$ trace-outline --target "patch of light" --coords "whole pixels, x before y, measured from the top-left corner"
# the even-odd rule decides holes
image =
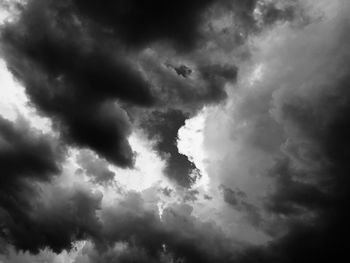
[[[205,161],[207,157],[205,152],[203,148],[204,136],[204,132],[205,122],[207,113],[207,109],[203,109],[199,114],[194,117],[190,119],[186,120],[185,125],[179,129],[178,134],[177,146],[180,153],[186,155],[190,161],[194,163],[201,173],[201,177],[197,181],[195,186],[202,187],[206,190],[208,190],[210,182],[209,176],[206,171],[206,166]]]
[[[252,86],[262,79],[263,75],[264,68],[263,64],[257,64],[254,68],[248,81],[249,82],[249,86]]]
[[[25,92],[25,89],[17,82],[15,80],[11,73],[9,72],[3,59],[0,59],[0,115],[9,120],[14,121],[20,116],[25,118],[34,127],[46,133],[52,132],[51,125],[51,121],[47,118],[42,117],[38,115],[34,108],[28,106],[29,100]]]
[[[160,200],[157,204],[158,212],[160,220],[162,220],[163,213],[165,208],[164,203],[161,201]]]
[[[14,78],[7,68],[5,61],[0,56],[0,115],[9,120],[14,121],[20,116],[25,118],[33,127],[46,133],[51,132],[52,134],[51,122],[48,118],[40,117],[33,108],[28,106],[29,100],[25,92],[25,90]],[[18,15],[19,11],[15,4],[23,4],[27,1],[15,0],[0,0],[0,26],[7,22],[12,22]]]
[[[165,163],[157,154],[152,148],[151,143],[146,139],[144,135],[134,132],[129,138],[129,142],[132,148],[135,153],[136,160],[135,161],[135,165],[133,169],[122,169],[112,165],[110,165],[110,169],[115,172],[117,181],[128,190],[132,190],[140,192],[153,186],[159,184],[164,187],[170,185],[163,173]]]
[[[103,197],[102,201],[104,205],[109,205],[114,203],[116,199],[121,198],[122,190],[117,182],[110,182],[107,184],[99,184],[92,182],[90,177],[83,172],[81,172],[81,167],[78,163],[77,159],[80,151],[81,150],[77,148],[69,147],[67,154],[67,158],[63,164],[63,170],[61,175],[56,179],[55,184],[59,185],[62,187],[67,188],[74,187],[78,186],[87,187],[93,191],[94,193],[101,194]]]
[[[264,3],[262,2],[264,1],[258,1],[255,8],[253,12],[253,17],[257,23],[259,25],[257,26],[262,26],[263,22],[263,16],[262,11],[261,9]]]
[[[0,24],[3,24],[5,20],[6,21],[8,19],[9,15],[7,11],[1,8],[0,11]]]
[[[76,148],[70,147],[68,149],[66,158],[63,164],[63,171],[59,179],[59,183],[64,186],[66,187],[70,187],[76,184],[84,183],[88,183],[89,179],[85,174],[81,173],[77,173],[77,172],[80,167],[77,162],[77,157],[79,153],[80,150]]]
[[[56,256],[53,261],[55,263],[73,263],[78,256],[78,255],[82,253],[82,251],[85,246],[87,242],[88,241],[76,241],[78,242],[74,242],[72,249],[68,251],[65,250]]]
[[[15,21],[18,17],[20,13],[21,9],[19,6],[23,6],[27,4],[28,2],[28,0],[0,0],[0,25],[5,23],[7,22],[11,22]]]
[[[7,7],[9,3],[9,1],[8,0],[6,1],[7,0],[4,0],[0,1],[0,25],[4,24],[7,21],[11,18],[11,13],[9,9],[8,7],[7,9]]]
[[[47,248],[41,250],[36,254],[32,254],[27,251],[26,252],[22,251],[17,251],[14,247],[10,246],[7,247],[7,254],[0,254],[0,263],[11,262],[41,262],[64,263],[69,263],[78,262],[77,260],[83,253],[84,248],[87,244],[91,246],[89,241],[77,241],[72,244],[72,248],[69,250],[64,250],[58,254],[54,253],[53,251]]]

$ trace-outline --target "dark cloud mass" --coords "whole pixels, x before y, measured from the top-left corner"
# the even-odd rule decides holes
[[[4,225],[4,229],[5,237],[18,249],[27,250],[33,253],[38,253],[40,249],[47,247],[51,248],[54,252],[58,253],[65,249],[71,249],[73,241],[80,240],[84,240],[89,237],[96,235],[99,227],[96,212],[99,208],[101,196],[91,193],[90,190],[81,188],[71,189],[63,189],[58,187],[50,189],[50,196],[41,196],[47,200],[33,202],[21,211],[21,215],[15,214],[2,214],[2,221]],[[30,194],[21,198],[33,198]],[[45,205],[45,201],[50,203]]]
[[[0,168],[1,172],[0,181],[0,208],[2,216],[8,214],[17,218],[21,218],[22,210],[27,208],[31,201],[30,195],[35,198],[36,191],[32,185],[32,181],[45,182],[50,181],[52,177],[59,174],[61,170],[61,162],[65,154],[64,148],[51,136],[41,134],[41,132],[33,130],[24,119],[18,119],[16,123],[13,123],[0,116]]]
[[[200,106],[207,102],[225,99],[224,82],[225,78],[235,79],[235,67],[230,74],[226,68],[222,73],[215,71],[209,73],[204,67],[201,80],[187,83],[177,79],[169,73],[160,68],[148,73],[149,63],[134,61],[133,54],[128,51],[130,46],[149,43],[164,38],[172,38],[187,45],[195,40],[200,14],[211,1],[198,1],[187,3],[166,4],[161,1],[152,1],[146,4],[142,1],[108,1],[104,2],[90,1],[51,1],[31,0],[24,8],[17,22],[4,26],[1,35],[3,52],[10,70],[26,86],[26,91],[33,103],[43,114],[51,116],[61,131],[63,138],[70,143],[83,147],[89,147],[108,160],[122,167],[133,166],[133,154],[127,139],[131,131],[131,124],[124,109],[130,106],[137,107],[149,107],[159,104],[166,108],[171,100],[177,105],[194,102]],[[94,26],[95,19],[99,23],[111,25],[117,31],[116,35],[110,35],[105,27]],[[142,71],[148,74],[155,74],[156,83],[143,75]],[[114,106],[115,101],[122,105]],[[199,90],[202,85],[205,91]],[[179,16],[183,19],[174,19]]]
[[[100,197],[93,194],[88,189],[80,188],[70,190],[53,187],[45,190],[49,193],[43,193],[42,187],[58,177],[62,170],[62,162],[66,152],[56,139],[30,128],[29,124],[21,118],[15,124],[0,117],[0,167],[1,171],[0,182],[0,236],[4,238],[17,248],[37,253],[42,248],[49,247],[58,253],[63,249],[71,247],[72,241],[85,238],[90,229],[96,229],[95,210],[99,207]]]
[[[276,97],[274,113],[278,120],[284,127],[288,139],[282,148],[286,158],[276,160],[272,170],[268,172],[270,176],[277,178],[276,188],[273,194],[267,198],[267,208],[271,210],[289,222],[288,234],[272,243],[270,248],[246,252],[248,262],[310,262],[339,261],[347,255],[349,246],[347,226],[349,218],[348,208],[350,199],[349,194],[348,160],[349,156],[348,145],[348,133],[349,121],[347,117],[349,108],[349,95],[348,90],[350,73],[347,69],[350,61],[348,32],[349,28],[349,20],[340,18],[344,15],[340,12],[334,26],[339,29],[332,31],[331,43],[337,46],[337,50],[331,50],[332,58],[322,65],[322,74],[306,73],[311,78],[303,81],[302,88],[305,93],[292,91],[288,88],[280,90]],[[294,73],[288,76],[290,82],[294,83]],[[299,49],[300,55],[301,66],[305,61],[301,58],[304,54]],[[306,63],[306,65],[314,67],[313,63]],[[316,45],[314,53],[320,48]],[[348,11],[348,5],[343,5]],[[296,69],[297,74],[303,74]]]
[[[112,103],[111,99],[119,99],[142,105],[152,104],[152,96],[149,92],[147,85],[135,71],[129,67],[124,59],[119,59],[116,53],[108,51],[111,47],[94,47],[96,43],[90,44],[80,27],[73,23],[72,14],[66,14],[57,3],[50,1],[30,1],[26,9],[17,24],[10,25],[2,31],[2,37],[5,51],[8,56],[9,66],[16,76],[25,84],[27,93],[38,108],[46,114],[51,115],[60,127],[64,137],[75,144],[90,147],[109,160],[121,166],[132,166],[132,152],[126,138],[130,132],[130,124],[125,112],[120,108]]]
[[[15,3],[19,16],[2,23],[0,30],[0,51],[8,69],[22,86],[29,100],[26,118],[19,113],[15,121],[5,114],[0,114],[0,262],[149,263],[286,263],[341,262],[348,257],[350,208],[350,119],[350,38],[349,4],[344,0],[335,0],[336,4],[325,1],[271,0],[195,0],[191,1],[131,0],[100,1],[88,0],[29,0],[25,3]],[[32,113],[47,117],[52,121],[52,130],[44,132],[29,120]],[[150,143],[132,149],[134,136]],[[188,156],[179,152],[178,139],[188,148]],[[10,1],[0,1],[0,5],[9,8]],[[151,178],[141,178],[138,174],[151,174]],[[119,178],[131,184],[122,187]],[[186,135],[179,134],[181,126],[185,129]],[[178,138],[189,134],[194,138]]]
[[[116,36],[124,42],[131,46],[140,46],[148,44],[153,41],[166,40],[173,42],[180,47],[186,47],[193,46],[197,40],[199,33],[198,25],[202,19],[202,14],[206,7],[215,2],[215,0],[195,0],[190,2],[182,0],[178,1],[165,2],[160,0],[145,1],[139,0],[134,0],[128,1],[124,0],[112,1],[108,0],[104,1],[88,0],[89,1],[77,0],[73,0],[77,7],[81,12],[106,28],[111,29]]]
[[[48,180],[52,174],[57,174],[60,170],[60,159],[62,159],[63,153],[63,149],[60,145],[56,143],[54,139],[49,136],[41,136],[40,131],[33,131],[25,120],[21,119],[14,123],[0,116],[0,141],[1,145],[0,152],[1,188],[5,190],[15,182],[27,178],[32,178],[44,181]]]
[[[220,229],[212,223],[204,223],[193,217],[191,206],[185,205],[173,204],[164,211],[162,219],[152,210],[146,209],[144,201],[139,194],[129,192],[116,208],[110,207],[104,211],[101,217],[104,227],[102,231],[110,248],[108,249],[103,249],[107,255],[102,254],[102,258],[108,258],[108,256],[115,259],[120,258],[121,262],[130,262],[130,257],[138,262],[169,262],[166,260],[197,262],[230,262],[230,259],[235,255],[229,250],[240,245],[225,238]],[[122,240],[127,241],[127,246],[121,251],[117,250],[113,252],[113,244],[118,240]],[[90,257],[94,258],[93,251],[89,251]]]
[[[0,168],[1,172],[0,181],[0,235],[11,243],[18,249],[28,250],[32,252],[38,252],[40,248],[49,247],[58,252],[65,248],[70,248],[72,241],[84,238],[90,229],[96,228],[97,221],[94,214],[99,205],[100,197],[94,195],[86,188],[68,190],[57,187],[51,188],[48,196],[44,197],[39,183],[47,184],[60,174],[62,162],[65,155],[65,150],[54,138],[32,129],[26,121],[21,119],[14,123],[0,117]]]
[[[156,140],[155,148],[167,161],[166,172],[171,179],[175,181],[180,185],[185,187],[189,187],[196,181],[196,168],[194,164],[188,160],[188,157],[178,152],[176,143],[178,130],[185,124],[185,120],[189,117],[179,110],[171,110],[165,113],[161,112],[155,112],[150,115],[150,118],[140,125],[145,128],[150,138]]]

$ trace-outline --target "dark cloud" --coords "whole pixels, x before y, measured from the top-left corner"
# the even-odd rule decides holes
[[[160,66],[158,61],[137,61],[137,51],[131,52],[119,41],[125,39],[128,45],[145,43],[151,40],[173,37],[182,41],[185,34],[194,39],[198,37],[194,32],[198,26],[200,14],[211,1],[164,4],[159,1],[154,1],[146,4],[141,1],[119,1],[115,2],[75,1],[74,7],[70,1],[57,2],[53,1],[31,0],[24,6],[18,21],[6,24],[2,29],[1,38],[4,56],[11,71],[24,85],[32,103],[44,114],[53,118],[64,139],[73,145],[90,148],[109,161],[123,167],[133,166],[133,154],[127,139],[131,131],[131,123],[124,109],[132,107],[142,107],[161,106],[166,109],[170,107],[197,109],[208,103],[219,102],[227,96],[223,86],[226,81],[235,81],[237,68],[233,66],[224,66],[213,64],[199,65],[197,70],[198,80],[181,79],[168,68]],[[91,24],[91,19],[103,24],[111,26],[117,31],[116,35],[110,35],[104,30]],[[121,106],[115,106],[113,102],[118,102]],[[179,14],[183,19],[175,19]]]
[[[30,216],[29,211],[20,223],[10,222],[8,218],[5,223],[11,226],[7,232],[12,238],[12,242],[16,247],[36,253],[47,246],[57,253],[72,246],[72,240],[90,239],[74,262],[111,262],[111,260],[119,262],[171,262],[172,259],[176,262],[230,262],[234,257],[233,249],[242,245],[228,239],[214,223],[203,222],[193,216],[191,206],[185,205],[172,205],[165,209],[161,220],[156,209],[149,209],[140,194],[130,192],[110,206],[101,209],[100,204],[101,196],[93,193],[83,186],[66,189],[55,187],[49,187],[42,196],[46,198],[38,201],[31,211],[33,216]],[[99,209],[99,221],[95,214]]]
[[[64,138],[76,145],[91,148],[110,161],[121,166],[131,166],[133,161],[132,151],[126,139],[130,132],[130,124],[126,113],[119,107],[113,104],[111,100],[120,100],[142,106],[153,104],[153,99],[147,84],[136,70],[131,67],[128,62],[114,51],[117,47],[113,45],[101,44],[97,47],[95,41],[89,41],[89,37],[77,21],[73,19],[73,15],[56,3],[39,1],[30,1],[17,23],[8,25],[2,31],[2,45],[9,68],[20,81],[24,83],[27,92],[33,103],[45,114],[53,117]]]
[[[49,187],[50,193],[42,194],[37,193],[36,197],[37,201],[33,201],[33,196],[30,195],[22,196],[22,198],[31,198],[32,202],[29,206],[22,210],[20,215],[12,213],[8,211],[1,214],[5,236],[8,241],[18,249],[32,252],[33,253],[38,253],[40,249],[48,247],[58,254],[64,249],[68,249],[72,248],[73,242],[79,240],[84,240],[91,236],[96,236],[99,226],[96,211],[100,208],[101,195],[94,194],[89,190],[82,187],[69,189],[65,189],[58,187]]]
[[[155,149],[167,160],[167,164],[165,172],[168,176],[180,185],[186,187],[190,187],[195,181],[197,179],[190,175],[197,170],[194,164],[188,160],[187,156],[179,153],[176,144],[178,130],[185,124],[185,120],[189,117],[181,111],[176,110],[172,110],[167,112],[154,112],[141,124],[148,134],[150,138],[156,141]]]
[[[31,129],[29,125],[25,120],[21,119],[14,123],[0,117],[0,168],[1,172],[0,197],[0,235],[16,248],[36,252],[48,246],[56,252],[70,248],[74,240],[86,238],[88,232],[97,230],[97,219],[94,214],[99,205],[101,197],[92,193],[87,189],[82,188],[70,189],[63,189],[59,187],[50,186],[51,182],[61,174],[61,166],[65,156],[65,150],[55,138],[36,130]]]
[[[332,37],[329,41],[338,48],[331,50],[332,60],[326,59],[326,63],[317,69],[322,72],[321,76],[312,71],[306,75],[311,77],[301,83],[303,92],[293,92],[290,88],[280,90],[275,99],[275,112],[278,122],[283,126],[288,139],[282,147],[282,151],[285,157],[276,161],[273,169],[269,171],[270,176],[276,177],[276,188],[268,199],[268,208],[277,221],[287,221],[286,234],[272,242],[268,248],[246,252],[247,262],[307,262],[340,261],[347,256],[350,246],[348,240],[349,233],[348,228],[350,198],[349,194],[350,182],[348,174],[349,168],[349,143],[348,134],[350,125],[348,117],[350,106],[348,87],[350,73],[348,69],[350,58],[348,51],[349,47],[348,34],[349,28],[349,20],[341,18],[348,10],[349,6],[344,4],[345,11],[340,13],[335,22],[336,30],[332,29]],[[302,71],[309,67],[314,67],[313,61],[303,61]],[[290,81],[294,84],[293,79],[296,75],[288,76]],[[314,60],[319,63],[316,56]],[[297,74],[303,74],[297,70]]]
[[[155,56],[149,56],[142,59],[141,61],[144,68],[155,87],[159,88],[158,92],[162,109],[139,113],[137,110],[135,114],[130,115],[137,120],[149,136],[149,138],[156,141],[155,148],[167,161],[166,173],[169,177],[182,186],[187,187],[191,186],[199,175],[194,164],[189,161],[187,157],[179,153],[176,145],[178,130],[184,125],[186,120],[205,105],[222,102],[227,96],[225,89],[226,82],[235,83],[237,76],[237,67],[233,65],[220,65],[215,63],[202,65],[196,61],[198,65],[191,68],[182,64],[167,62],[162,63],[162,58]]]
[[[60,162],[64,155],[64,149],[51,136],[43,135],[40,131],[36,131],[30,128],[29,124],[23,119],[19,118],[16,123],[7,120],[0,116],[0,156],[1,184],[0,188],[5,191],[22,179],[28,178],[43,181],[48,181],[53,174],[59,173],[60,169]]]
[[[61,172],[61,164],[65,152],[62,146],[52,137],[31,129],[28,124],[23,119],[19,119],[17,123],[13,123],[0,117],[0,140],[1,144],[0,157],[1,182],[0,189],[0,202],[1,236],[19,249],[29,250],[35,252],[48,245],[56,251],[59,251],[64,248],[69,248],[71,241],[75,240],[74,235],[78,235],[76,232],[77,227],[71,222],[75,215],[70,215],[72,218],[67,221],[65,217],[69,214],[68,205],[72,213],[79,211],[79,206],[85,206],[89,207],[89,195],[85,199],[84,194],[74,193],[66,200],[57,201],[60,198],[64,198],[63,192],[52,194],[57,198],[47,205],[48,207],[38,204],[41,194],[41,190],[38,183],[48,183]],[[82,218],[85,217],[82,213]]]
[[[141,195],[134,193],[128,193],[123,200],[122,199],[116,207],[109,207],[102,211],[101,217],[103,228],[102,233],[109,246],[97,248],[101,250],[102,255],[111,250],[116,242],[122,242],[127,245],[125,249],[126,255],[133,256],[134,260],[138,262],[146,259],[150,262],[161,262],[168,257],[185,262],[230,262],[234,255],[231,250],[240,244],[229,240],[225,236],[215,224],[201,221],[192,215],[192,207],[188,205],[171,205],[163,211],[162,219],[159,218],[157,209],[147,209]],[[115,258],[119,257],[121,253],[118,250],[113,253]],[[138,255],[143,256],[139,259],[135,259]]]
[[[107,29],[111,29],[116,37],[128,45],[139,47],[148,44],[153,41],[165,40],[173,43],[182,48],[193,47],[198,40],[199,33],[199,25],[202,19],[202,13],[209,5],[215,2],[214,0],[196,0],[189,2],[185,0],[166,2],[159,0],[146,1],[138,0],[124,1],[126,0],[110,1],[99,1],[91,0],[85,1],[77,0],[73,0],[77,7],[81,12]]]
[[[234,83],[237,77],[238,69],[236,66],[230,65],[217,65],[214,64],[210,65],[204,65],[200,67],[200,71],[203,78],[206,81],[210,84],[207,95],[209,104],[211,102],[220,101],[226,98],[225,84],[230,83]]]
[[[32,103],[44,114],[51,117],[63,141],[30,130],[25,122],[19,121],[15,124],[0,117],[0,235],[17,248],[35,253],[46,247],[57,253],[70,248],[75,240],[88,240],[91,244],[77,262],[300,262],[340,261],[349,251],[348,232],[349,212],[349,138],[350,126],[348,118],[350,112],[348,59],[348,27],[344,27],[340,38],[345,47],[337,49],[327,61],[339,74],[334,74],[333,70],[325,71],[323,81],[293,76],[298,82],[287,90],[279,87],[291,80],[279,75],[277,83],[271,81],[270,85],[278,85],[279,94],[268,93],[263,99],[257,91],[255,105],[267,104],[253,111],[268,111],[273,96],[273,119],[245,122],[254,131],[243,136],[250,142],[247,152],[256,147],[265,154],[276,153],[279,157],[268,172],[275,185],[263,198],[261,207],[251,201],[244,191],[224,185],[221,189],[225,208],[238,211],[251,226],[261,227],[275,238],[264,246],[252,248],[226,236],[225,232],[213,222],[206,222],[194,216],[193,208],[185,202],[196,204],[200,190],[186,189],[180,203],[167,205],[160,217],[157,204],[148,204],[139,193],[127,192],[109,204],[101,205],[102,196],[83,183],[69,188],[56,185],[55,175],[60,174],[65,151],[62,142],[76,146],[89,148],[99,155],[81,153],[77,160],[93,183],[110,184],[115,174],[108,169],[108,161],[123,167],[132,167],[134,157],[127,139],[134,124],[140,125],[155,144],[155,148],[167,162],[165,171],[169,178],[186,188],[191,188],[200,174],[193,163],[178,151],[176,144],[178,129],[184,125],[186,120],[205,105],[221,102],[227,97],[225,85],[236,81],[238,68],[232,64],[216,62],[199,58],[190,51],[202,38],[199,24],[207,7],[216,1],[166,2],[158,1],[64,1],[60,3],[53,1],[31,0],[18,20],[3,27],[1,36],[3,52],[9,68],[24,85]],[[253,15],[258,1],[219,1],[222,9],[233,11],[241,26],[255,32],[259,22]],[[292,7],[279,7],[272,4],[261,7],[263,25],[271,25],[280,20],[292,20],[297,15]],[[186,50],[184,57],[162,61],[161,50],[151,44],[159,41],[171,42],[177,52]],[[300,84],[299,79],[309,79],[300,85],[313,87],[299,93],[288,92]],[[142,56],[146,47],[156,53],[152,58]],[[240,117],[248,119],[254,105],[249,105],[251,111],[241,113]],[[166,188],[161,192],[168,197],[177,196]],[[281,227],[286,231],[282,235],[271,229]],[[288,55],[294,70],[299,68]],[[203,195],[206,200],[218,201],[208,195]],[[251,167],[245,162],[234,164]]]
[[[239,1],[215,0],[197,0],[189,2],[185,1],[173,1],[166,4],[159,0],[146,1],[137,0],[127,1],[123,0],[113,1],[100,1],[90,0],[86,1],[78,0],[73,0],[74,6],[77,12],[87,19],[92,21],[129,46],[139,48],[155,41],[165,41],[174,44],[178,47],[186,50],[195,46],[202,35],[201,34],[200,26],[206,17],[202,14],[215,4],[224,9],[232,11],[237,17],[237,22],[243,26],[251,28],[255,26],[254,11],[258,1],[254,0]],[[292,7],[284,9],[278,9],[270,2],[267,16],[269,21],[288,18],[292,12]]]
[[[276,6],[272,3],[265,5],[262,9],[262,18],[265,24],[271,24],[279,20],[292,20],[295,16],[295,10],[294,8],[290,6],[285,8],[286,9],[280,9],[276,7]]]
[[[108,163],[105,161],[100,159],[91,152],[87,151],[83,151],[78,154],[77,158],[77,162],[82,168],[86,173],[89,177],[90,176],[93,182],[102,184],[107,183],[112,183],[114,179],[115,175],[115,173],[111,171],[108,167]]]
[[[7,237],[16,248],[36,253],[41,249],[48,247],[57,253],[65,249],[72,248],[72,242],[78,240],[89,240],[90,245],[83,248],[81,255],[77,257],[75,262],[109,262],[113,260],[119,262],[168,262],[172,259],[176,262],[230,262],[235,256],[234,250],[243,244],[227,239],[221,229],[211,222],[203,222],[192,215],[192,206],[180,204],[169,205],[163,212],[161,220],[156,207],[150,208],[140,194],[130,192],[109,206],[100,208],[101,195],[92,192],[83,186],[65,189],[49,185],[40,198],[29,210],[23,211],[20,223],[9,217],[2,217],[6,230]]]
[[[223,193],[223,197],[224,201],[238,211],[240,211],[243,215],[245,221],[249,222],[252,226],[257,227],[261,226],[263,219],[263,218],[258,208],[247,200],[247,195],[242,191],[238,189],[234,190],[230,188],[223,185],[219,187]]]
[[[182,77],[186,78],[191,75],[192,71],[190,68],[185,65],[180,65],[179,67],[175,67],[174,69],[178,75],[182,76]]]
[[[187,66],[177,60],[180,58],[168,58],[161,54],[156,54],[150,51],[148,55],[147,53],[141,58],[140,62],[154,88],[157,93],[161,106],[166,109],[176,109],[185,112],[194,112],[208,104],[213,104],[223,102],[227,97],[225,86],[226,82],[235,83],[237,75],[238,69],[234,64],[230,63],[224,64],[207,61],[199,57],[190,59],[191,65]]]
[[[166,170],[166,174],[182,186],[188,187],[194,183],[196,178],[189,176],[192,174],[196,176],[194,164],[189,161],[187,157],[179,153],[176,144],[178,131],[185,123],[186,119],[193,115],[204,106],[223,102],[228,97],[225,89],[227,83],[235,83],[239,69],[234,64],[225,64],[202,62],[198,59],[193,59],[193,65],[189,66],[170,59],[165,59],[159,55],[152,54],[144,56],[141,60],[141,63],[150,80],[153,84],[159,95],[161,109],[132,113],[130,115],[137,120],[140,125],[146,132],[150,138],[156,141],[155,146],[156,150],[168,161]]]
[[[305,176],[303,171],[298,171],[292,168],[291,165],[290,160],[281,160],[277,161],[275,167],[270,173],[277,178],[276,187],[273,194],[269,196],[269,200],[267,202],[267,208],[275,213],[287,215],[304,213],[306,209],[310,211],[316,211],[334,205],[332,198],[327,191],[325,186],[322,192],[322,185],[303,182],[299,180]]]
[[[205,200],[211,200],[214,198],[206,194],[203,196]]]
[[[200,68],[201,73],[205,79],[211,80],[214,82],[218,81],[219,79],[224,80],[227,82],[233,82],[236,80],[237,76],[237,67],[230,65],[205,65]]]
[[[126,52],[107,36],[104,43],[96,43],[97,37],[103,37],[103,35],[95,35],[65,4],[60,4],[50,1],[35,0],[29,2],[22,13],[18,22],[9,24],[3,28],[2,37],[7,53],[13,52],[17,56],[24,58],[46,74],[49,83],[56,80],[53,84],[61,86],[67,86],[75,91],[69,92],[68,87],[61,87],[61,96],[73,99],[80,99],[95,102],[116,98],[140,105],[152,105],[153,99],[148,86],[139,73],[125,58]],[[20,75],[26,82],[24,67],[24,61],[20,64],[14,64],[14,72]],[[21,62],[13,61],[9,56],[9,62]],[[59,96],[51,90],[52,95]]]
[[[125,109],[152,107],[162,107],[160,111],[150,114],[150,119],[154,117],[155,121],[146,124],[150,138],[160,137],[156,146],[157,150],[169,161],[166,171],[169,176],[183,186],[189,187],[195,180],[191,175],[196,168],[184,155],[178,153],[176,145],[177,132],[189,115],[181,110],[168,110],[182,105],[196,103],[195,110],[207,103],[218,102],[225,97],[224,84],[227,79],[235,80],[237,69],[233,66],[230,73],[218,65],[198,67],[199,80],[190,83],[182,82],[176,72],[158,70],[155,75],[161,84],[161,89],[145,75],[145,64],[137,60],[138,52],[128,47],[139,48],[154,41],[165,40],[174,43],[177,48],[192,48],[199,38],[199,24],[204,10],[212,1],[199,1],[166,3],[155,1],[146,4],[140,1],[121,1],[113,3],[107,0],[104,4],[91,1],[61,1],[32,0],[23,6],[19,18],[1,27],[1,50],[10,71],[23,84],[32,104],[44,115],[51,117],[54,123],[53,128],[59,131],[62,142],[75,146],[89,148],[108,161],[123,167],[133,166],[133,154],[127,138],[131,133],[132,124]],[[56,142],[53,138],[32,140],[22,136],[30,134],[25,130],[17,132],[16,128],[6,121],[1,121],[5,147],[10,149],[1,156],[1,168],[8,173],[2,177],[1,196],[1,231],[9,242],[17,248],[34,252],[47,247],[56,252],[71,248],[73,241],[92,238],[96,244],[124,240],[130,242],[134,239],[152,256],[161,249],[164,241],[168,240],[177,249],[173,250],[185,258],[192,240],[187,240],[184,245],[173,237],[161,222],[157,214],[145,211],[136,216],[127,210],[134,205],[133,201],[125,201],[125,209],[120,211],[117,218],[113,218],[111,225],[104,221],[104,229],[111,227],[110,231],[99,230],[99,221],[95,213],[100,207],[101,197],[88,189],[81,188],[65,189],[51,185],[52,175],[60,173],[59,163],[62,159],[60,151],[49,144]],[[96,182],[110,180],[113,175],[102,163],[83,156],[80,160],[86,173]],[[198,248],[191,257],[200,256]],[[169,212],[168,218],[172,218],[173,213]]]
[[[230,188],[221,185],[220,189],[221,188],[223,192],[223,195],[224,201],[233,206],[237,206],[246,196],[246,194],[238,189],[238,190],[235,191]]]

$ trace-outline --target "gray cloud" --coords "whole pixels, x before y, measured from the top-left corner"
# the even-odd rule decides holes
[[[24,9],[18,21],[6,24],[2,28],[1,47],[10,70],[24,86],[32,104],[43,114],[49,116],[60,133],[59,139],[32,131],[24,121],[12,122],[0,118],[0,199],[1,237],[16,248],[36,253],[45,248],[57,253],[71,248],[75,240],[88,240],[76,262],[299,262],[339,261],[348,251],[347,232],[349,197],[348,161],[349,107],[348,91],[349,77],[348,4],[342,2],[337,14],[319,21],[306,20],[298,1],[286,1],[284,6],[276,3],[264,4],[260,1],[210,1],[187,3],[178,2],[167,5],[156,1],[148,5],[140,1],[122,1],[98,3],[94,1],[65,1],[61,2],[32,0]],[[133,167],[134,156],[127,138],[135,127],[142,128],[153,142],[155,150],[167,160],[166,175],[185,188],[180,199],[168,205],[160,216],[157,204],[145,199],[144,193],[118,192],[119,197],[107,204],[100,193],[93,189],[108,186],[115,175],[108,168],[108,162],[124,167]],[[213,193],[203,195],[200,190],[190,188],[197,180],[190,175],[197,170],[194,164],[178,152],[176,142],[178,129],[201,108],[218,105],[205,122],[205,150],[210,153],[208,165],[211,187],[222,185],[218,201]],[[67,188],[57,185],[67,145],[88,148],[97,154],[79,153],[78,162],[92,181]],[[251,239],[258,239],[257,231],[262,231],[272,239],[263,246],[253,246],[230,236],[220,227],[225,223],[254,229]],[[216,22],[207,30],[204,18],[218,18],[224,11],[235,16],[232,23]],[[211,215],[215,222],[200,219],[200,208],[218,204],[222,205]],[[231,61],[232,49],[249,48],[250,57],[241,55]],[[233,25],[241,40],[222,40]],[[174,190],[163,190],[168,199],[179,194]],[[262,68],[261,76],[249,77],[260,64]],[[249,41],[261,41],[254,50]],[[210,46],[221,50],[212,55]],[[268,46],[265,34],[274,40]],[[261,10],[260,18],[256,16],[257,7]]]
[[[108,167],[108,163],[106,161],[102,160],[95,156],[92,152],[87,151],[83,151],[81,152],[80,152],[77,158],[77,163],[81,165],[81,166],[84,172],[85,171],[88,176],[90,176],[93,182],[102,184],[106,183],[110,183],[114,180],[115,174],[115,173],[111,171]]]

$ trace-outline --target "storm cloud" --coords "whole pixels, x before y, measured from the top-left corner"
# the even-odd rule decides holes
[[[349,121],[350,103],[348,87],[350,79],[349,4],[344,0],[331,1],[264,0],[145,1],[28,0],[24,1],[2,1],[1,6],[13,12],[13,17],[3,22],[0,29],[0,52],[11,78],[5,85],[14,84],[3,94],[17,101],[19,91],[28,100],[20,105],[9,100],[6,107],[0,108],[0,261],[7,262],[147,262],[219,262],[302,262],[339,261],[348,254],[349,190]],[[47,118],[50,128],[46,130],[37,122],[41,118]]]

